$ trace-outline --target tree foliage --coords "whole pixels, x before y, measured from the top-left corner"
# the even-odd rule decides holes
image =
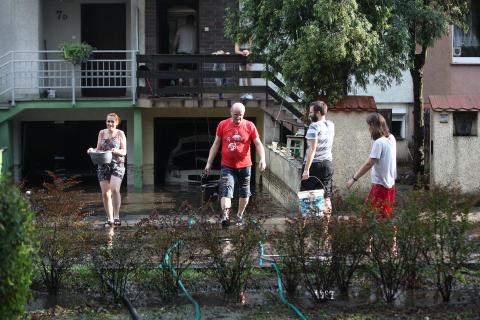
[[[269,65],[273,66],[276,72],[281,73],[287,85],[287,89],[304,93],[306,103],[320,94],[325,95],[333,102],[352,91],[356,86],[365,89],[370,80],[384,89],[394,82],[400,83],[402,70],[410,70],[413,81],[414,109],[414,152],[415,172],[422,174],[424,170],[423,103],[423,69],[427,56],[427,48],[432,47],[435,41],[447,35],[449,25],[454,24],[465,27],[465,17],[469,10],[471,0],[300,0],[296,1],[284,0],[242,0],[240,9],[238,2],[235,7],[229,8],[227,16],[226,35],[237,42],[252,40],[253,52],[263,57]]]
[[[0,284],[0,314],[3,319],[19,319],[23,314],[25,305],[30,295],[30,286],[32,273],[33,233],[33,216],[29,208],[28,203],[23,197],[17,187],[12,184],[5,176],[0,176]]]
[[[465,28],[465,18],[470,8],[470,0],[391,0],[393,12],[402,22],[402,24],[406,29],[408,37],[408,63],[413,82],[414,110],[414,171],[420,175],[424,173],[424,128],[423,105],[423,69],[426,62],[428,48],[433,46],[436,41],[448,34],[449,25],[453,24],[461,26]]]
[[[226,35],[239,43],[252,38],[253,52],[259,54],[283,76],[288,88],[305,93],[305,100],[309,100],[321,94],[325,94],[333,101],[347,94],[355,86],[366,87],[372,77],[374,82],[384,88],[388,87],[393,80],[401,81],[401,70],[406,68],[407,54],[407,33],[402,21],[395,16],[389,6],[383,5],[384,1],[362,0],[305,0],[295,1],[243,0],[241,11],[237,7],[229,8],[226,30]]]

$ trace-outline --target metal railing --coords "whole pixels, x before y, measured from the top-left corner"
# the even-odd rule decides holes
[[[156,54],[154,55],[138,55],[137,61],[138,65],[138,80],[142,82],[137,89],[138,94],[144,94],[150,97],[169,96],[176,96],[189,94],[202,100],[204,94],[214,93],[218,94],[231,93],[264,93],[266,97],[270,96],[297,117],[301,119],[302,113],[293,105],[301,100],[296,94],[284,94],[285,86],[281,80],[277,78],[276,74],[272,67],[260,61],[252,61],[240,55],[204,55],[198,54],[186,55]],[[263,70],[240,71],[238,66],[247,64],[263,63]],[[240,79],[252,79],[253,85],[240,85]]]
[[[137,63],[135,50],[120,50],[102,51],[93,51],[91,59],[77,65],[63,59],[63,51],[10,51],[0,57],[0,100],[10,100],[10,105],[14,106],[17,99],[32,99],[61,97],[71,99],[74,106],[78,96],[91,96],[92,91],[97,90],[93,96],[99,97],[103,96],[107,97],[118,96],[131,96],[133,105],[136,101],[136,91],[137,87],[136,74]],[[106,90],[98,93],[99,89]]]

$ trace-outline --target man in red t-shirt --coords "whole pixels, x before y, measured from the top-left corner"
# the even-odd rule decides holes
[[[229,217],[233,195],[235,180],[237,180],[239,187],[239,203],[237,215],[237,225],[244,224],[243,215],[251,194],[250,189],[251,168],[252,164],[250,153],[250,146],[252,142],[255,144],[256,150],[260,158],[259,165],[260,171],[264,171],[266,167],[265,156],[265,151],[257,130],[254,124],[250,121],[243,119],[245,112],[245,106],[241,103],[234,103],[231,108],[231,118],[221,121],[217,127],[215,140],[210,150],[209,155],[205,169],[205,175],[209,174],[216,155],[221,146],[221,176],[220,187],[221,207],[223,212],[222,223],[222,227],[228,227],[229,223]]]

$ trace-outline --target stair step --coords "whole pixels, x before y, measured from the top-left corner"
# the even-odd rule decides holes
[[[6,103],[0,103],[0,110],[9,110],[11,106],[8,102]]]

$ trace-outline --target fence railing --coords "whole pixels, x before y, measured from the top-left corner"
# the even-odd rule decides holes
[[[137,84],[136,77],[136,50],[114,50],[112,51],[94,51],[92,57],[87,61],[77,65],[63,59],[63,51],[12,51],[0,56],[0,99],[4,101],[9,100],[11,105],[15,105],[16,99],[62,98],[71,99],[74,106],[77,96],[85,96],[126,97],[131,96],[133,105],[135,104]]]
[[[181,55],[157,54],[155,55],[138,55],[137,61],[138,65],[137,73],[139,84],[137,94],[144,94],[150,97],[169,96],[175,96],[188,94],[202,100],[204,94],[217,93],[215,94],[232,93],[264,93],[266,97],[270,96],[300,119],[303,114],[293,105],[301,100],[296,94],[288,94],[284,98],[282,92],[286,86],[278,79],[272,67],[260,61],[253,61],[242,56],[225,54],[219,55]],[[248,64],[261,64],[261,70],[240,70],[239,66]],[[251,81],[244,81],[243,85],[240,85],[240,79],[247,79]]]

